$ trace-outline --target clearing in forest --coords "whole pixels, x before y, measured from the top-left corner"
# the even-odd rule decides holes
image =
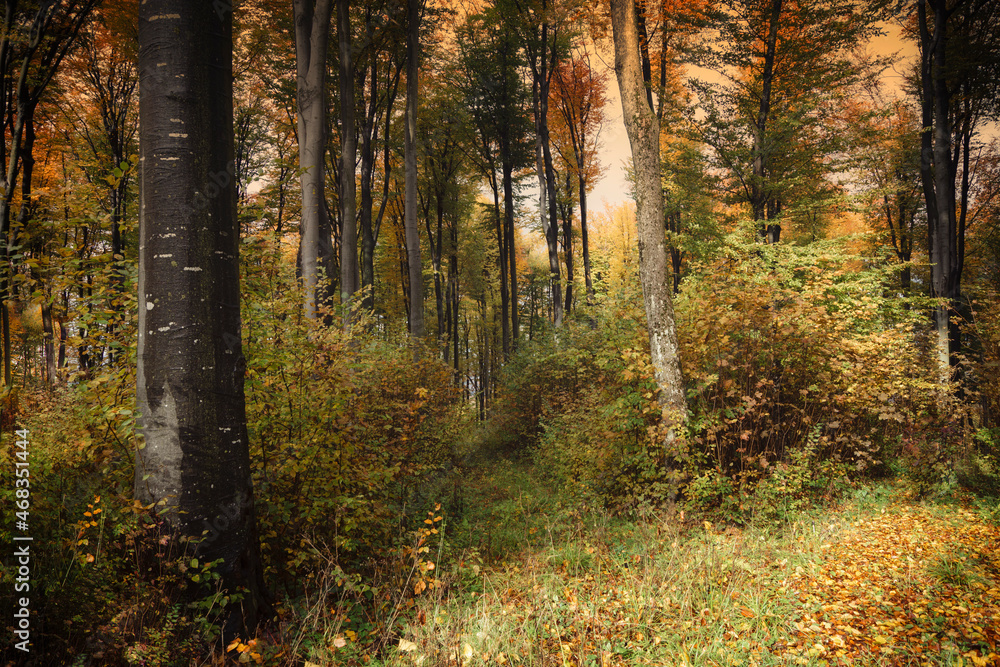
[[[608,667],[622,665],[1000,665],[1000,529],[967,503],[936,506],[883,497],[879,503],[851,504],[792,522],[781,529],[720,529],[708,522],[685,525],[682,514],[623,524],[609,519],[594,522],[575,512],[569,521],[524,499],[519,529],[541,539],[523,556],[494,567],[480,566],[475,556],[440,574],[444,586],[418,597],[416,614],[403,631],[386,664],[455,665],[543,665]],[[481,529],[484,536],[500,528],[488,524]]]

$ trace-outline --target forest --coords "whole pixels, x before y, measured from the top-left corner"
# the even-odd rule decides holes
[[[4,665],[552,666],[711,665],[1000,665],[1000,141],[1000,2],[979,0],[6,0],[0,46],[0,336],[1,660]]]

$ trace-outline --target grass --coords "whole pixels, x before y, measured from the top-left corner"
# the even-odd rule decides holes
[[[462,534],[453,534],[452,567],[442,573],[442,586],[418,598],[413,612],[398,628],[398,639],[376,659],[381,665],[592,665],[596,667],[619,665],[774,664],[774,650],[792,640],[783,626],[790,602],[784,597],[782,583],[788,574],[813,568],[823,541],[836,527],[807,522],[790,523],[780,531],[720,529],[707,523],[693,523],[679,511],[654,512],[624,520],[593,509],[582,511],[563,505],[558,495],[539,486],[523,468],[505,468],[485,477],[479,491],[493,502],[478,497],[465,506],[487,508],[481,515],[462,517]],[[484,567],[483,555],[493,564]]]
[[[536,481],[527,467],[505,464],[466,480],[462,511],[443,512],[445,540],[431,540],[424,558],[434,560],[435,585],[416,593],[408,583],[394,599],[376,638],[365,637],[356,623],[329,624],[311,642],[312,665],[371,665],[379,667],[472,667],[478,665],[561,667],[620,667],[636,665],[959,665],[1000,664],[1000,656],[992,652],[991,618],[1000,619],[1000,599],[997,595],[997,562],[990,550],[998,531],[970,510],[900,501],[905,489],[888,484],[855,490],[837,507],[797,514],[787,523],[740,528],[716,525],[673,509],[619,518],[599,509],[579,506]],[[401,569],[409,583],[425,566],[419,558]],[[328,607],[337,602],[331,589]]]

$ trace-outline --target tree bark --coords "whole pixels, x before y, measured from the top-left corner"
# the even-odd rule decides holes
[[[950,97],[946,75],[946,49],[948,12],[943,2],[932,3],[922,0],[917,5],[920,36],[921,68],[921,105],[923,129],[921,136],[921,175],[927,209],[929,258],[931,266],[931,296],[948,300],[934,309],[933,317],[939,376],[943,382],[949,381],[951,363],[949,325],[949,307],[953,298],[952,261],[955,250],[955,193],[951,154]],[[927,4],[933,9],[933,31],[928,28]]]
[[[680,427],[687,419],[687,409],[678,356],[678,348],[670,289],[670,268],[663,224],[663,202],[659,168],[659,124],[648,102],[639,59],[639,40],[634,0],[612,0],[611,7],[616,73],[622,101],[623,116],[630,142],[636,179],[636,199],[640,272],[652,359],[659,390],[659,401],[666,421],[674,427]]]
[[[321,229],[325,206],[324,202],[326,135],[326,58],[331,15],[331,0],[293,0],[293,10],[295,23],[298,119],[299,162],[302,197],[300,232],[301,275],[304,289],[304,315],[310,319],[317,318],[317,292],[319,280]]]
[[[341,236],[341,302],[344,307],[343,322],[345,328],[350,328],[352,321],[351,309],[353,297],[358,289],[358,271],[356,195],[356,159],[357,151],[355,131],[354,90],[354,65],[352,49],[350,14],[350,0],[337,0],[337,15],[340,61],[339,66],[340,114],[342,145],[340,183],[341,187],[340,198],[342,227]]]
[[[234,173],[232,86],[232,15],[200,0],[147,0],[140,5],[140,221],[137,401],[140,433],[144,439],[136,454],[135,495],[142,503],[154,503],[171,530],[192,538],[194,552],[207,563],[221,558],[222,585],[231,592],[248,591],[241,604],[230,609],[223,631],[224,640],[253,628],[270,610],[263,583],[256,526],[243,389],[246,363],[242,353],[239,275],[239,234]]]
[[[780,15],[782,7],[782,0],[772,0],[762,78],[762,90],[758,112],[754,127],[751,195],[754,220],[759,222],[759,233],[762,239],[768,243],[777,243],[780,237],[780,227],[777,223],[771,224],[768,218],[770,194],[765,185],[769,164],[767,158],[767,128],[771,103],[771,92]]]
[[[422,339],[425,334],[424,311],[424,298],[422,264],[417,216],[417,159],[416,140],[419,58],[419,30],[421,7],[421,0],[407,0],[408,16],[407,45],[407,85],[406,118],[404,130],[405,191],[404,214],[404,225],[408,257],[411,292],[410,307],[411,338],[415,340]]]

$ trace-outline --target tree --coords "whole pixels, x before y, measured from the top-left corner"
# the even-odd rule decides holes
[[[357,149],[355,133],[355,105],[354,82],[355,69],[352,42],[350,14],[350,0],[336,0],[339,49],[340,130],[342,142],[340,169],[341,262],[341,302],[344,307],[343,322],[346,329],[352,322],[351,301],[358,288],[359,271],[357,249],[356,190],[356,161]]]
[[[26,213],[31,194],[30,168],[33,163],[32,148],[34,115],[41,99],[64,59],[74,45],[81,28],[98,0],[30,3],[27,7],[19,6],[16,0],[8,0],[0,43],[0,119],[4,124],[3,149],[0,153],[0,275],[0,336],[3,348],[4,382],[7,387],[12,385],[9,302],[13,278],[12,262],[18,245],[16,228],[11,225],[12,201],[18,189],[18,176],[23,166],[25,172],[20,189],[24,198],[21,212]],[[20,219],[20,227],[27,223],[26,219]]]
[[[301,270],[304,287],[304,311],[307,318],[315,318],[317,313],[317,290],[321,249],[321,218],[326,215],[324,192],[324,158],[326,147],[326,55],[332,9],[331,0],[294,0],[293,5],[295,23],[300,177],[302,190],[302,210],[300,226],[300,246]]]
[[[900,290],[907,295],[911,288],[911,262],[917,237],[918,223],[922,221],[923,209],[920,169],[920,121],[912,106],[900,100],[889,102],[874,90],[871,105],[858,105],[849,116],[850,123],[862,136],[858,139],[853,161],[860,173],[860,178],[871,218],[878,221],[877,228],[887,240],[896,258],[903,266],[900,275]]]
[[[921,155],[920,171],[927,212],[929,252],[931,267],[931,294],[945,302],[935,309],[934,319],[940,372],[946,377],[951,365],[957,364],[961,342],[958,322],[952,322],[949,311],[959,312],[962,306],[961,284],[965,258],[965,238],[974,168],[973,141],[983,122],[997,118],[999,111],[997,81],[1000,70],[1000,7],[988,0],[969,0],[953,3],[942,0],[920,0],[917,4],[917,28],[920,51]]]
[[[512,8],[507,1],[494,3],[498,11],[510,12],[515,26],[521,31],[527,63],[531,74],[533,107],[536,136],[536,168],[538,172],[541,196],[540,201],[540,214],[548,251],[551,289],[552,321],[556,327],[562,326],[564,306],[562,296],[561,271],[558,250],[559,229],[556,173],[554,166],[548,116],[551,83],[559,62],[564,58],[568,49],[568,9],[554,0],[513,1]]]
[[[714,148],[719,166],[729,174],[729,187],[735,200],[748,205],[761,239],[772,244],[780,240],[782,215],[795,195],[790,191],[806,172],[811,180],[824,179],[837,165],[831,158],[841,150],[835,112],[839,107],[838,93],[857,81],[863,72],[852,51],[877,30],[876,21],[884,17],[885,0],[871,0],[846,5],[828,0],[804,3],[781,0],[726,0],[715,7],[713,27],[717,30],[717,38],[692,50],[687,58],[694,64],[714,70],[724,78],[723,83],[693,82],[705,112],[701,140]]]
[[[249,458],[244,393],[245,360],[242,354],[239,277],[239,237],[234,176],[232,84],[232,16],[200,0],[147,0],[140,7],[139,38],[141,188],[137,404],[144,443],[136,453],[135,497],[158,507],[170,530],[191,539],[195,555],[207,562],[222,559],[218,572],[229,591],[246,590],[241,609],[231,609],[224,628],[224,638],[257,623],[269,610],[262,579]]]
[[[404,223],[408,258],[410,293],[410,334],[413,339],[421,339],[425,334],[422,266],[417,211],[417,149],[416,145],[417,127],[420,17],[423,9],[421,0],[407,0],[407,90],[404,135],[405,171],[405,190]]]
[[[678,356],[678,347],[670,288],[669,260],[663,225],[663,200],[660,176],[659,145],[659,124],[647,96],[640,63],[638,26],[635,5],[632,0],[612,0],[611,6],[615,59],[615,70],[622,101],[623,116],[631,147],[636,180],[635,195],[636,199],[640,272],[652,360],[660,393],[659,400],[666,420],[674,427],[683,424],[687,417],[687,407]]]
[[[525,63],[510,16],[491,8],[484,13],[470,16],[460,30],[462,82],[471,123],[476,133],[472,155],[480,172],[488,179],[494,198],[494,215],[500,273],[502,348],[505,359],[516,346],[519,334],[518,296],[514,223],[515,171],[530,164],[528,93],[518,71]],[[501,190],[503,199],[503,216],[500,205]]]
[[[357,229],[360,259],[360,287],[363,293],[361,305],[363,310],[370,313],[375,312],[376,292],[375,277],[376,249],[382,222],[393,194],[391,190],[396,180],[393,176],[394,161],[397,157],[402,137],[393,132],[395,123],[403,121],[394,110],[401,82],[407,63],[406,50],[407,34],[405,4],[391,0],[365,3],[360,13],[360,39],[352,52],[355,74],[357,125],[355,129],[359,168],[358,183]],[[381,176],[382,184],[381,201],[377,202],[375,191],[380,153],[382,160]]]
[[[424,190],[421,194],[421,207],[424,215],[434,277],[435,300],[437,319],[437,336],[443,358],[447,363],[451,358],[449,344],[455,348],[454,361],[457,365],[459,300],[458,287],[458,221],[467,168],[462,140],[471,135],[467,126],[468,119],[460,98],[442,74],[427,78],[430,90],[423,97],[422,115],[427,120],[419,126],[422,148]],[[445,254],[448,258],[447,282],[443,276]],[[445,223],[448,219],[448,242],[445,246]]]
[[[588,298],[593,296],[587,217],[587,192],[599,170],[597,158],[598,139],[604,119],[603,109],[606,101],[607,75],[591,66],[590,53],[585,50],[579,57],[562,61],[555,72],[553,92],[554,102],[561,118],[561,127],[568,136],[573,160],[566,160],[577,177],[580,206],[580,225],[585,284]],[[567,309],[571,303],[570,284],[567,288]]]
[[[684,258],[692,254],[702,259],[719,235],[714,213],[714,200],[709,196],[714,184],[701,146],[682,137],[671,136],[662,140],[663,158],[661,170],[664,198],[664,219],[673,274],[673,294],[679,293]]]
[[[58,80],[63,90],[63,112],[67,119],[67,142],[80,146],[75,150],[77,163],[87,180],[97,191],[102,212],[109,216],[110,248],[115,292],[120,295],[124,290],[126,241],[123,230],[130,201],[134,199],[133,187],[137,165],[135,160],[137,123],[136,106],[138,77],[135,68],[137,41],[136,35],[138,3],[127,0],[115,2],[105,1],[88,24],[86,37],[78,50],[69,55]],[[108,319],[106,329],[110,338],[123,316],[124,299],[116,298],[110,308],[117,313]],[[82,367],[86,368],[91,358],[82,344],[80,358]],[[103,231],[91,221],[84,221],[83,225],[94,226],[98,237]],[[87,292],[92,291],[92,277],[88,276]],[[87,329],[82,327],[80,339],[87,339]],[[108,359],[113,362],[116,356],[113,352]]]

